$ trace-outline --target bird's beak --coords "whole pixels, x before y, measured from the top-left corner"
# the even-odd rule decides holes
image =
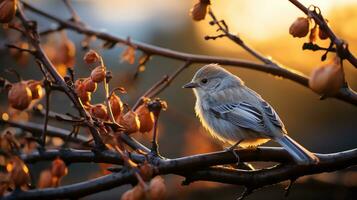
[[[193,82],[190,82],[182,86],[182,88],[195,88],[199,86],[197,83]]]

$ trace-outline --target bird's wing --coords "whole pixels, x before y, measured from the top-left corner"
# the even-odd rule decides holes
[[[241,103],[232,103],[224,104],[211,108],[211,110],[215,115],[218,118],[220,118],[230,122],[233,124],[242,128],[250,129],[257,132],[265,132],[265,127],[262,113],[255,107],[248,103],[244,102],[239,102]]]
[[[268,117],[271,123],[276,126],[282,129],[284,129],[284,125],[283,123],[276,112],[275,111],[267,102],[263,101],[261,102],[265,113]]]

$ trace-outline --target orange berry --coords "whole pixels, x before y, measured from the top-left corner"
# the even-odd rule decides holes
[[[82,103],[85,105],[90,105],[91,97],[91,93],[86,90],[82,81],[83,80],[76,80],[75,85],[75,90]]]
[[[91,50],[87,52],[84,56],[84,58],[83,58],[86,63],[89,64],[95,63],[100,61],[101,56],[96,52],[93,50]]]
[[[95,104],[97,105],[93,105],[90,109],[90,111],[91,115],[97,118],[101,119],[106,120],[108,119],[108,115],[106,106],[102,104]]]
[[[97,88],[97,83],[95,82],[90,78],[85,78],[83,82],[84,88],[87,92],[95,92],[95,91]]]
[[[112,94],[109,100],[109,101],[112,111],[114,118],[117,119],[119,117],[123,110],[123,104],[119,96],[118,96],[114,94]]]
[[[26,82],[28,86],[31,91],[32,95],[32,98],[33,100],[37,99],[42,98],[43,94],[43,92],[42,88],[41,83],[40,81],[30,80]]]
[[[38,183],[38,188],[46,188],[53,187],[52,178],[52,174],[50,170],[45,170],[41,172]]]
[[[141,105],[140,105],[135,112],[138,115],[140,123],[140,132],[144,133],[147,132],[151,131],[154,125],[154,116],[152,112],[150,112],[148,108],[146,103],[145,103]]]
[[[130,110],[123,116],[118,118],[117,122],[125,128],[125,132],[128,134],[138,132],[140,128],[140,122],[137,114],[134,112]]]
[[[91,78],[93,81],[98,83],[103,81],[104,80],[106,75],[106,71],[104,67],[102,66],[97,66],[96,68],[92,70],[91,74]]]
[[[319,67],[315,68],[312,72],[310,76],[309,82],[309,86],[311,89],[319,94],[332,96],[339,92],[340,88],[342,87],[345,82],[343,70],[338,57],[335,57],[333,61],[329,63]]]
[[[26,166],[22,160],[17,157],[15,157],[10,160],[10,161],[6,166],[7,171],[10,173],[10,180],[16,187],[20,187],[28,184],[30,180],[29,171],[28,167]]]
[[[10,91],[9,89],[8,98],[9,102],[11,107],[12,107],[19,110],[23,110],[27,108],[30,104],[32,100],[32,94],[30,89],[25,82],[20,82],[12,84]]]
[[[208,10],[208,6],[210,5],[210,1],[208,0],[200,0],[199,2],[194,5],[194,6],[190,11],[190,15],[191,15],[193,20],[198,21],[202,20],[204,19],[206,15]]]
[[[300,17],[296,19],[290,27],[289,29],[289,33],[294,37],[298,37],[301,38],[307,36],[307,35],[309,32],[309,25],[310,23],[308,19],[304,17]]]
[[[52,176],[59,178],[63,177],[64,176],[68,173],[68,171],[67,167],[65,163],[62,159],[58,158],[56,158],[56,159],[52,161],[52,165],[51,172]]]

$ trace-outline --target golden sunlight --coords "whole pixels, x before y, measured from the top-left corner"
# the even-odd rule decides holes
[[[219,16],[227,22],[230,26],[231,30],[241,34],[245,38],[249,40],[265,40],[270,38],[273,36],[286,33],[286,31],[291,23],[296,17],[303,16],[303,13],[286,0],[265,1],[259,0],[242,0],[240,1],[224,0],[214,1],[214,10],[217,16]],[[314,0],[304,0],[300,2],[305,5],[317,5],[327,14],[333,9],[337,7],[344,7],[351,4],[357,5],[357,2],[352,0],[339,0],[341,1],[327,0],[322,1]],[[197,23],[197,27],[200,35],[207,33],[208,29],[212,29],[204,23]]]

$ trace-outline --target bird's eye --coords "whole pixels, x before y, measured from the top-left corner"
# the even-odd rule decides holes
[[[201,80],[201,84],[202,83],[204,84],[208,82],[208,79],[205,78]]]

